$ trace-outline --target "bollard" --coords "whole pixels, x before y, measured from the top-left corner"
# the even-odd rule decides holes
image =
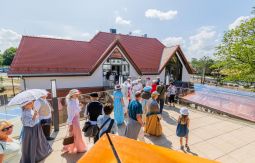
[[[53,120],[54,127],[54,131],[59,131],[59,114],[58,105],[58,101],[57,97],[53,97],[55,98],[52,98],[53,110],[54,110],[53,115],[54,115]]]

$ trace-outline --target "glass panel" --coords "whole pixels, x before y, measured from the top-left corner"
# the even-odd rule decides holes
[[[179,59],[176,55],[176,53],[171,59],[167,65],[166,68],[166,76],[169,76],[169,80],[174,81],[181,81],[182,79],[182,65]]]

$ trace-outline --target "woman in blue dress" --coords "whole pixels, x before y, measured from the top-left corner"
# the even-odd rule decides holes
[[[114,118],[117,124],[118,125],[119,125],[123,124],[124,120],[124,110],[123,108],[124,104],[123,95],[121,91],[121,87],[120,85],[116,85],[115,88],[115,90],[113,94],[114,100]]]

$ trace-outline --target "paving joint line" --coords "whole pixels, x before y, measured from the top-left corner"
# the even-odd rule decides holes
[[[246,146],[255,142],[255,140],[252,141],[246,144],[232,150],[223,155],[216,158],[214,160],[218,159],[227,155],[237,150],[244,148]]]

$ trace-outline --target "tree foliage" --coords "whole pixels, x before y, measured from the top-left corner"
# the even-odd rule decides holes
[[[9,66],[10,65],[11,65],[13,59],[16,53],[17,48],[11,47],[7,49],[6,49],[3,54],[2,57],[3,55],[3,65]]]
[[[214,64],[214,60],[207,56],[205,56],[199,59],[195,58],[192,58],[191,63],[192,67],[195,69],[197,74],[201,74],[203,73],[203,69],[205,69],[205,74],[207,75],[211,75],[211,74],[213,70],[214,69],[210,67]]]
[[[255,17],[243,22],[241,25],[225,33],[221,44],[215,49],[217,49],[215,54],[217,58],[217,63],[216,67],[221,67],[221,73],[226,75],[226,80],[234,81],[238,81],[253,82],[255,81]]]

